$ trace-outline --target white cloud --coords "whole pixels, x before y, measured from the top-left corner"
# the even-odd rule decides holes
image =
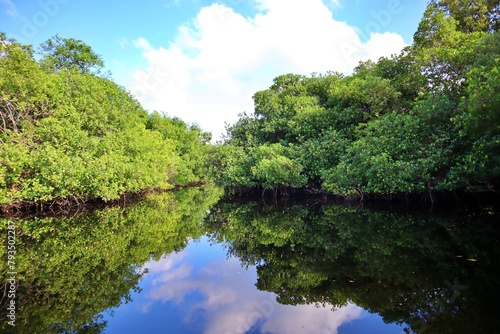
[[[130,90],[147,109],[163,111],[172,116],[178,116],[188,122],[198,122],[204,130],[211,131],[217,139],[223,131],[224,121],[232,123],[237,120],[237,113],[253,111],[252,95],[258,90],[265,89],[271,85],[273,77],[291,72],[307,75],[313,72],[323,73],[330,70],[349,74],[360,60],[375,59],[399,52],[405,45],[402,36],[392,33],[374,33],[366,43],[362,43],[356,29],[333,19],[332,13],[322,0],[254,0],[261,13],[252,18],[244,17],[230,8],[217,4],[202,8],[193,21],[180,27],[178,31],[178,38],[167,46],[155,48],[144,38],[137,39],[135,45],[142,50],[143,56],[148,60],[148,67],[136,70]],[[339,1],[332,1],[333,5],[339,5]]]
[[[392,52],[392,54],[396,54],[406,45],[401,35],[394,33],[383,33],[385,34],[377,33],[372,33],[369,40],[366,44],[366,49],[369,50],[368,58],[374,60],[378,60],[380,57],[392,55],[388,52]],[[393,47],[393,45],[398,47],[398,49],[391,47],[388,48],[388,45]]]
[[[146,52],[152,51],[152,49],[149,43],[146,39],[141,37],[142,38],[139,38],[135,41],[133,43],[135,47],[143,49]]]

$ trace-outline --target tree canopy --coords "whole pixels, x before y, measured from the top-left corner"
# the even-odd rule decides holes
[[[22,201],[56,201],[60,199],[73,198],[80,200],[95,198],[106,200],[116,199],[125,193],[136,192],[150,188],[169,189],[176,185],[184,185],[206,179],[204,159],[210,136],[194,125],[189,125],[178,119],[172,119],[157,113],[149,113],[123,88],[106,78],[98,76],[98,69],[103,66],[100,56],[96,55],[89,46],[80,41],[55,37],[41,45],[42,58],[37,60],[31,47],[22,45],[2,34],[0,48],[0,204],[10,204]]]
[[[287,74],[277,77],[268,89],[257,92],[253,97],[256,111],[251,115],[243,114],[237,122],[227,128],[226,140],[213,156],[213,175],[225,186],[259,187],[266,189],[300,188],[315,191],[323,191],[345,196],[427,193],[432,201],[434,192],[455,190],[484,191],[496,189],[500,183],[500,102],[498,98],[500,43],[498,1],[431,0],[414,37],[414,44],[404,49],[400,55],[360,63],[350,76],[333,72],[309,77],[295,74]],[[271,149],[275,152],[272,161],[260,152]]]
[[[0,33],[0,204],[74,197],[114,199],[125,193],[150,188],[167,188],[212,178],[225,187],[237,189],[253,188],[285,192],[291,188],[349,196],[426,193],[432,201],[434,192],[455,190],[486,191],[497,189],[500,182],[500,138],[499,61],[500,57],[499,6],[498,0],[431,0],[414,36],[414,43],[398,55],[360,63],[351,75],[330,72],[310,75],[286,74],[276,77],[269,88],[253,94],[255,109],[252,114],[242,114],[235,124],[228,126],[224,143],[210,145],[210,134],[177,118],[166,117],[159,111],[147,111],[123,88],[102,75],[103,59],[82,41],[55,36],[41,45],[36,54],[31,46],[22,45]]]
[[[83,73],[97,73],[104,67],[104,63],[101,57],[94,52],[91,47],[80,40],[62,38],[58,34],[40,45],[39,53],[43,56],[41,63],[51,69],[58,71],[64,69],[76,69]]]

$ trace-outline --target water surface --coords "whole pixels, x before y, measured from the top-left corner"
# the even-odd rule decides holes
[[[143,266],[149,270],[140,283],[141,292],[132,295],[133,302],[122,306],[113,312],[113,316],[105,316],[108,323],[105,333],[279,333],[359,333],[364,331],[375,333],[403,333],[403,326],[385,324],[381,317],[351,303],[338,308],[329,304],[283,305],[276,301],[276,294],[259,290],[254,286],[257,279],[256,266],[242,268],[240,261],[234,257],[227,258],[225,248],[220,244],[212,244],[206,236],[190,243],[183,251],[166,256],[158,261],[150,261]]]
[[[16,294],[16,328],[6,324],[6,312],[1,313],[0,331],[7,333],[355,333],[497,333],[500,328],[498,316],[500,257],[498,245],[500,216],[498,207],[488,204],[458,205],[420,209],[380,206],[354,207],[332,203],[288,202],[266,204],[259,200],[239,201],[219,200],[221,193],[217,189],[201,188],[152,196],[138,203],[65,217],[15,219],[18,283]],[[2,236],[6,235],[7,219],[2,219]],[[2,282],[6,281],[8,269],[2,266]],[[2,298],[1,309],[5,311],[7,298]],[[5,247],[0,255],[5,258]]]

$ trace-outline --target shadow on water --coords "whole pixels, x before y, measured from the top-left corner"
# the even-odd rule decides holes
[[[352,303],[379,315],[388,323],[404,324],[407,332],[424,333],[496,333],[500,327],[496,306],[500,297],[498,278],[500,259],[498,244],[500,233],[500,212],[498,206],[487,204],[470,206],[456,205],[425,210],[391,204],[340,205],[316,199],[265,204],[260,200],[219,200],[221,193],[218,189],[198,188],[155,195],[126,207],[112,207],[72,217],[49,217],[11,220],[15,226],[16,236],[15,266],[17,287],[15,333],[101,333],[107,326],[101,313],[129,301],[145,272],[141,269],[144,263],[184,249],[189,241],[208,234],[211,241],[224,244],[228,255],[238,257],[243,266],[257,266],[257,289],[275,293],[278,302],[286,305],[327,304],[338,308]],[[7,324],[6,311],[9,298],[2,292],[0,332],[8,334],[13,328]],[[2,291],[8,291],[9,266],[7,261],[2,261]],[[8,219],[2,219],[2,241],[6,246]],[[7,247],[2,247],[0,257],[7,260]]]
[[[438,208],[423,207],[413,208],[404,203],[397,205],[384,202],[349,206],[325,203],[321,204],[314,200],[303,203],[265,205],[260,201],[242,203],[222,202],[212,209],[206,224],[213,240],[226,243],[228,253],[239,258],[246,265],[256,265],[258,275],[257,288],[276,293],[278,302],[292,305],[316,303],[342,307],[351,302],[381,316],[388,323],[404,324],[407,332],[424,333],[497,333],[500,329],[497,308],[500,293],[498,277],[500,270],[500,254],[498,246],[500,234],[500,209],[492,205],[472,206],[456,203]]]

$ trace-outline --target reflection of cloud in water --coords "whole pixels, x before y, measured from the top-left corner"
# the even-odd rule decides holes
[[[263,324],[262,332],[281,333],[337,333],[338,328],[344,324],[361,317],[362,309],[354,304],[349,305],[332,312],[330,307],[325,307],[317,308],[313,305],[302,305],[293,307],[289,306],[284,306],[276,309],[276,314]]]
[[[313,305],[288,306],[277,303],[274,294],[256,290],[255,285],[256,277],[254,267],[248,270],[242,269],[237,259],[213,262],[203,267],[196,269],[190,264],[187,252],[183,252],[166,257],[160,261],[147,263],[145,267],[149,269],[148,275],[153,275],[152,286],[144,288],[149,289],[148,297],[149,302],[141,306],[142,312],[148,312],[152,305],[157,301],[179,303],[183,302],[188,312],[183,320],[187,323],[200,320],[195,318],[203,314],[205,326],[204,333],[209,334],[232,333],[245,333],[253,327],[260,327],[261,332],[274,333],[337,333],[338,328],[343,324],[361,317],[362,309],[352,304],[335,311],[331,311],[332,306],[320,307]],[[195,302],[187,302],[186,296],[193,293],[198,293],[203,298],[197,298]]]

